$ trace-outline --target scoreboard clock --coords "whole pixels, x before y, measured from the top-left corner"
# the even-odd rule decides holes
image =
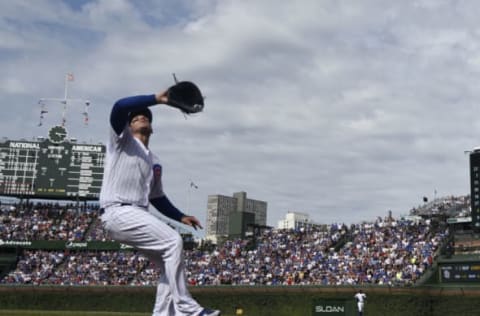
[[[49,140],[53,143],[58,144],[62,142],[66,139],[67,134],[66,129],[62,126],[55,126],[49,130]]]
[[[0,195],[20,196],[44,198],[67,198],[98,199],[102,182],[105,154],[105,146],[98,144],[80,144],[67,139],[67,132],[64,126],[54,126],[49,130],[48,138],[36,141],[21,141],[7,140],[0,143]]]

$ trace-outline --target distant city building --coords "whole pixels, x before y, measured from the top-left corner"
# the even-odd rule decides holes
[[[221,238],[244,238],[248,231],[253,231],[254,227],[262,227],[266,226],[267,214],[267,202],[258,200],[248,199],[246,192],[236,192],[232,197],[221,195],[212,195],[208,196],[206,233],[206,239],[212,240],[214,243],[218,243]]]
[[[277,228],[280,229],[293,229],[308,228],[314,226],[318,226],[318,224],[311,221],[308,214],[299,212],[288,212],[285,216],[285,218],[281,220],[278,221],[278,225]]]

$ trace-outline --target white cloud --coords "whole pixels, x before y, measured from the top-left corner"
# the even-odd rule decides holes
[[[437,188],[439,194],[468,194],[467,159],[462,152],[477,145],[478,123],[479,40],[475,14],[479,5],[473,2],[427,1],[406,2],[368,1],[301,1],[293,2],[263,1],[86,1],[73,4],[60,1],[0,1],[0,78],[1,104],[15,104],[15,110],[6,114],[0,135],[13,138],[46,134],[47,127],[38,129],[37,98],[63,95],[63,74],[74,71],[76,79],[69,88],[71,95],[92,100],[90,126],[83,127],[79,108],[72,108],[68,116],[69,131],[79,139],[96,141],[107,133],[108,115],[114,100],[130,94],[152,93],[173,84],[172,72],[182,79],[198,82],[207,98],[205,112],[187,120],[177,111],[164,107],[155,108],[153,148],[164,161],[167,192],[180,207],[185,207],[187,186],[191,177],[201,188],[192,193],[192,212],[204,220],[207,194],[231,194],[236,191],[247,191],[249,197],[269,201],[269,223],[273,224],[289,210],[300,210],[323,222],[363,220],[385,215],[390,208],[397,215],[405,213]],[[31,128],[19,123],[18,113],[28,113],[24,120]],[[59,117],[50,112],[48,123],[57,123]]]
[[[4,79],[0,84],[0,91],[6,95],[11,94],[18,94],[22,93],[23,94],[28,92],[27,88],[20,82],[14,78],[4,78]]]

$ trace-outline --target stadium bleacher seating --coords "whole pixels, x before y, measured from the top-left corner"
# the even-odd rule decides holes
[[[347,225],[337,223],[305,229],[293,230],[267,229],[255,239],[255,247],[251,248],[251,240],[234,239],[208,249],[199,245],[184,251],[185,265],[190,286],[227,284],[250,285],[307,285],[382,284],[394,286],[406,286],[415,284],[432,265],[449,234],[448,228],[444,225],[433,225],[430,215],[437,215],[439,209],[453,214],[452,209],[460,212],[469,199],[450,197],[434,205],[435,212],[428,213],[428,207],[412,209],[412,215],[421,216],[422,221],[413,221],[406,219],[378,218],[369,222]],[[105,232],[98,217],[98,205],[80,209],[72,205],[39,204],[3,206],[0,215],[0,241],[33,241],[29,248],[0,246],[0,267],[3,274],[0,282],[4,284],[122,285],[155,285],[159,275],[155,268],[141,253],[112,241]],[[480,245],[467,244],[471,247]]]

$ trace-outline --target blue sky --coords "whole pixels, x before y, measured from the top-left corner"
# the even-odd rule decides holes
[[[90,99],[90,124],[82,124],[81,105],[68,108],[67,128],[71,136],[85,142],[105,142],[108,132],[108,117],[112,104],[121,97],[137,94],[148,94],[168,88],[173,82],[172,75],[198,83],[207,97],[205,112],[186,119],[176,110],[162,106],[154,108],[154,132],[151,147],[163,161],[166,192],[174,203],[205,221],[207,196],[211,194],[231,195],[235,192],[246,191],[249,198],[268,201],[268,224],[274,225],[289,211],[308,212],[313,220],[324,223],[341,222],[352,223],[387,215],[389,209],[398,217],[420,204],[423,196],[465,195],[469,193],[468,158],[463,152],[479,145],[479,123],[480,31],[475,14],[480,8],[476,2],[431,0],[407,1],[227,1],[148,1],[102,0],[92,1],[18,0],[0,2],[0,103],[3,111],[0,137],[27,138],[47,134],[48,128],[61,122],[61,108],[51,108],[42,127],[38,127],[39,113],[38,99],[44,97],[62,97],[65,73],[74,73],[75,79],[69,86],[69,97]],[[189,191],[190,178],[199,186],[198,190]]]

